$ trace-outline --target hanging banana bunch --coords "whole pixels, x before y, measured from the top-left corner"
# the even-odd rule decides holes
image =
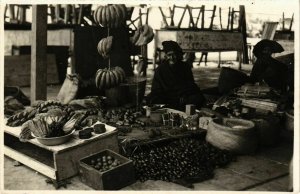
[[[105,89],[109,89],[117,86],[125,80],[125,75],[126,77],[124,70],[120,67],[116,66],[116,67],[108,69],[107,68],[103,69],[99,69],[96,73],[95,79],[96,87],[101,90]]]
[[[145,45],[149,43],[153,40],[154,36],[154,33],[152,27],[146,24],[145,24],[141,26],[135,31],[135,33],[131,39],[130,39],[132,44],[137,45],[135,46],[140,46]]]
[[[98,6],[94,12],[93,15],[95,22],[103,27],[114,28],[118,28],[124,26],[125,26],[126,19],[127,15],[127,10],[125,5],[123,4],[109,4],[111,5],[102,6]]]
[[[113,37],[111,36],[109,36],[100,40],[97,46],[98,53],[104,58],[108,58],[110,54],[110,52],[112,48]]]

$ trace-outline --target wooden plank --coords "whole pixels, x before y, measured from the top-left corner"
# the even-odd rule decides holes
[[[55,179],[56,179],[56,170],[44,164],[33,159],[6,146],[4,146],[4,154],[9,157],[33,169],[50,178]]]
[[[5,85],[12,86],[30,86],[31,82],[31,56],[29,55],[20,55],[16,56],[5,56],[4,59],[4,81]],[[50,54],[48,55],[47,56],[47,83],[50,84],[58,84],[59,82],[57,66],[55,56],[56,55]]]
[[[119,153],[119,149],[118,145],[117,134],[115,133],[111,135],[98,141],[94,141],[84,145],[77,146],[76,149],[70,149],[66,151],[61,152],[54,155],[55,165],[56,170],[57,168],[57,178],[58,180],[62,180],[73,176],[77,174],[78,170],[79,160],[90,155],[92,155],[101,151],[102,150],[106,149],[110,149],[118,153]]]
[[[32,5],[32,42],[31,65],[31,102],[38,100],[47,100],[47,71],[46,58],[47,36],[47,5]]]

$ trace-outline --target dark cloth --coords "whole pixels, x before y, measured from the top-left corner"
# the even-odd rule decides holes
[[[199,87],[195,84],[194,79],[192,72],[190,68],[187,64],[183,62],[178,62],[180,63],[174,65],[174,67],[170,67],[166,62],[162,62],[155,71],[154,78],[153,77],[151,92],[148,97],[149,103],[154,104],[167,104],[171,107],[180,110],[184,110],[186,104],[195,104],[199,108],[204,103],[204,98],[201,92]]]
[[[250,81],[253,82],[258,82],[265,81],[269,86],[279,90],[284,91],[286,90],[287,78],[287,73],[288,69],[286,65],[275,59],[270,56],[264,56],[259,58],[258,58],[254,64],[253,68],[250,75]]]

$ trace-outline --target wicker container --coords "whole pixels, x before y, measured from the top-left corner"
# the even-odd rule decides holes
[[[227,150],[239,154],[246,154],[253,153],[256,149],[258,145],[258,140],[257,133],[255,129],[255,124],[251,121],[246,120],[242,119],[228,118],[222,119],[213,119],[209,124],[207,133],[206,137],[206,141],[217,147],[223,150]]]
[[[252,120],[255,124],[259,137],[259,144],[262,146],[271,146],[275,144],[276,144],[279,139],[280,130],[280,126],[279,125],[280,119],[276,117],[270,117],[272,118],[262,119],[254,119]]]
[[[292,110],[290,111],[285,112],[285,128],[290,131],[294,131],[294,115]]]
[[[227,67],[222,67],[221,70],[218,82],[218,88],[220,93],[227,93],[231,91],[233,89],[241,86],[247,82],[248,80],[248,75],[243,72]]]
[[[96,190],[118,190],[131,184],[135,182],[135,176],[133,162],[125,157],[122,156],[108,149],[87,157],[80,160],[79,167],[79,173],[81,181]],[[109,170],[101,172],[92,167],[90,163],[91,159],[95,160],[100,157],[104,157],[102,156],[107,155],[119,160],[121,164]]]

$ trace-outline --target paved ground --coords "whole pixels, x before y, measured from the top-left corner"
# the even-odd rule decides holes
[[[269,148],[263,148],[254,155],[240,156],[238,157],[236,162],[232,162],[229,166],[223,169],[217,169],[215,172],[214,178],[200,183],[194,184],[194,190],[203,191],[208,190],[221,191],[231,190],[266,191],[287,191],[288,181],[288,164],[292,155],[293,145],[291,141],[287,141],[288,139],[282,137],[282,141],[276,146]],[[45,182],[46,177],[25,166],[14,166],[14,161],[6,157],[4,158],[4,188],[7,190],[54,190],[55,188],[51,185]],[[196,83],[203,89],[217,85],[220,69],[216,68],[216,63],[209,63],[208,67],[196,66],[193,70]],[[161,181],[154,181],[150,180],[143,183],[137,182],[127,187],[123,188],[123,190],[191,190],[191,189],[172,183]],[[66,188],[62,188],[59,190],[91,190],[91,188],[82,183],[77,176],[70,180],[71,184]],[[49,99],[54,99],[61,86],[48,86],[48,95]],[[148,73],[147,91],[148,93],[153,73],[150,65]],[[251,68],[251,65],[244,65],[243,69],[249,72]],[[27,94],[29,94],[29,88],[23,88],[23,91]],[[234,68],[238,67],[234,64],[227,64]],[[291,134],[287,135],[292,138]],[[287,133],[285,132],[285,137]]]

